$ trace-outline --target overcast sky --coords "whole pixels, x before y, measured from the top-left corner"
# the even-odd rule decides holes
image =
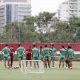
[[[32,15],[36,15],[40,12],[46,11],[53,12],[57,11],[57,10],[59,6],[59,4],[60,4],[66,0],[33,0],[31,1],[32,7]]]

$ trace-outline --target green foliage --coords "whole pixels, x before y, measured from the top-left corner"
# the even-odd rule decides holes
[[[36,27],[40,28],[39,29],[38,32],[40,33],[44,33],[44,30],[46,34],[48,32],[50,27],[51,27],[51,23],[53,18],[55,15],[55,13],[43,12],[44,13],[39,13],[39,15],[37,16],[35,16],[35,21]]]
[[[71,17],[68,22],[63,22],[59,20],[59,19],[55,17],[55,13],[44,12],[42,13],[38,13],[40,14],[36,16],[26,17],[24,18],[23,22],[16,22],[9,24],[6,25],[5,28],[4,32],[1,34],[0,35],[0,42],[56,42],[69,43],[73,43],[80,42],[80,18],[78,17],[74,17],[76,16]]]

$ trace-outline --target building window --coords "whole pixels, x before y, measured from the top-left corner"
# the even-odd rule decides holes
[[[6,23],[10,23],[11,22],[11,18],[12,10],[12,5],[8,4],[6,6]]]

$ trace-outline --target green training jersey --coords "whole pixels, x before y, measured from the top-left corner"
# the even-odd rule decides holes
[[[73,55],[74,54],[74,50],[72,49],[68,49],[68,53],[69,55]]]
[[[8,60],[10,49],[7,47],[6,47],[2,49],[3,53],[4,53],[3,56],[4,60]]]
[[[72,49],[68,49],[67,52],[68,56],[67,59],[73,59],[74,57],[74,50]]]
[[[49,52],[50,54],[50,48],[47,47],[43,49],[44,55],[45,56],[50,56]]]
[[[63,48],[61,49],[60,50],[60,57],[65,57],[66,50]]]
[[[39,57],[43,57],[43,52],[44,51],[40,50],[39,55]]]
[[[3,54],[9,54],[10,50],[8,47],[6,47],[1,50],[5,53]]]
[[[51,48],[51,55],[53,58],[56,54],[56,48]]]
[[[35,48],[32,49],[32,53],[33,57],[38,57],[39,55],[39,49],[35,47]]]
[[[17,49],[18,55],[20,55],[20,56],[24,54],[24,49],[25,51],[24,47],[20,47],[18,48]]]

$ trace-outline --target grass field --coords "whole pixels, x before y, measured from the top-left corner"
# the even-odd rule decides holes
[[[13,70],[15,69],[11,70],[4,69],[3,62],[0,62],[0,80],[80,80],[80,62],[73,62],[73,66],[74,65],[72,70],[71,70],[64,68],[59,69],[58,66],[58,62],[55,62],[55,67],[50,69],[45,69],[45,73],[41,74],[34,74],[28,73],[30,74],[26,74],[20,73],[22,72],[18,69],[19,70]]]

